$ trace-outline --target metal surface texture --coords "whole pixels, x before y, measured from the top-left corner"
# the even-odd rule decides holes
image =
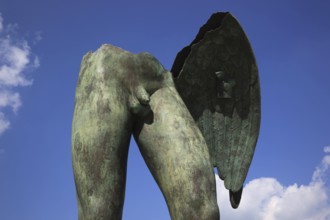
[[[175,84],[178,91],[201,131],[210,150],[213,165],[217,167],[220,178],[224,180],[225,187],[230,190],[231,203],[234,208],[238,206],[242,191],[243,184],[252,160],[259,133],[260,121],[260,87],[257,67],[251,46],[243,30],[237,20],[229,13],[217,13],[212,15],[206,24],[200,30],[193,42],[178,53],[173,65],[172,70],[175,80]]]

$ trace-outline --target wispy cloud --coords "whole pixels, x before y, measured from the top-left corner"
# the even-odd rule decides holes
[[[2,32],[3,28],[3,19],[0,13],[0,32]]]
[[[307,185],[301,185],[293,184],[289,186],[285,186],[274,178],[263,178],[255,179],[246,184],[243,191],[242,200],[239,209],[233,210],[230,206],[228,198],[228,191],[224,189],[222,181],[216,176],[218,199],[222,219],[229,219],[234,220],[243,219],[266,220],[290,220],[294,219],[309,220],[326,220],[330,219],[329,189],[327,185],[327,175],[329,171],[330,161],[330,155],[325,154],[320,164],[313,173],[311,182]],[[324,153],[330,153],[330,147],[324,147]]]
[[[41,31],[37,31],[33,34],[36,35],[34,37],[33,44],[36,44],[43,39],[42,36],[42,32]]]
[[[6,130],[9,128],[10,122],[7,120],[2,112],[0,112],[0,134],[1,134]]]
[[[17,35],[18,26],[15,24],[10,24],[6,25],[0,12],[0,135],[10,127],[10,122],[3,111],[8,108],[16,113],[22,104],[18,88],[24,86],[31,86],[34,81],[26,76],[26,73],[29,69],[31,71],[39,66],[39,61],[37,56],[33,56],[30,46],[26,40],[18,38]],[[39,41],[41,38],[40,33],[38,39]]]

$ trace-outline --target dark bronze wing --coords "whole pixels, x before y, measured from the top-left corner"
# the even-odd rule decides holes
[[[209,148],[213,165],[217,167],[220,178],[224,181],[225,186],[230,192],[230,199],[233,207],[237,208],[241,199],[242,188],[252,160],[259,132],[260,122],[260,90],[257,66],[251,46],[243,30],[237,20],[229,13],[215,13],[201,29],[193,42],[178,53],[173,65],[172,71],[177,89],[204,136]]]

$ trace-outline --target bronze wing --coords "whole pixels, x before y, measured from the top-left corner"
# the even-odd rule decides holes
[[[259,132],[260,122],[260,90],[257,66],[251,46],[243,30],[237,20],[229,13],[214,13],[205,25],[201,27],[199,32],[194,41],[178,53],[173,65],[172,71],[177,89],[190,112],[201,130],[208,145],[213,165],[217,167],[220,178],[224,181],[225,186],[230,192],[230,200],[233,208],[238,208],[242,192],[242,188],[252,160]]]

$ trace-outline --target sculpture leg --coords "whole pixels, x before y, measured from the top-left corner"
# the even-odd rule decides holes
[[[118,91],[118,87],[109,87],[99,85],[98,89],[93,90],[88,95],[84,96],[83,86],[77,87],[77,92],[73,124],[72,139],[72,156],[78,204],[79,220],[117,220],[121,219],[125,192],[126,170],[128,148],[132,129],[130,115],[127,108],[123,103],[123,98]]]
[[[174,87],[166,87],[158,90],[150,97],[150,105],[152,112],[147,118],[139,120],[134,129],[134,135],[143,156],[147,164],[155,179],[160,187],[165,198],[171,215],[171,219],[176,220],[183,220],[187,219],[196,220],[219,220],[219,212],[216,199],[216,193],[215,178],[210,160],[207,146],[201,133]]]

